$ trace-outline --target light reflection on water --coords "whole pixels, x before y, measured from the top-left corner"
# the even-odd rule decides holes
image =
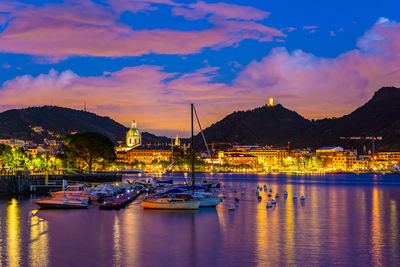
[[[142,210],[140,204],[134,203],[122,210],[116,211],[99,210],[97,206],[92,205],[88,210],[38,210],[32,199],[0,199],[0,266],[228,266],[305,265],[400,266],[399,210],[400,192],[400,176],[377,176],[359,175],[310,177],[296,176],[285,176],[224,175],[224,182],[227,199],[215,209],[202,209],[198,211],[156,211]],[[272,196],[279,192],[281,196],[273,208],[266,209],[267,192],[261,191],[262,201],[258,202],[251,187],[266,184],[273,189]],[[233,213],[228,211],[229,206],[234,205],[234,196],[240,197],[239,205]],[[306,201],[292,199],[294,193],[306,196]],[[289,192],[287,200],[282,196],[285,190]],[[230,190],[231,185],[236,188],[237,194]],[[245,190],[239,185],[247,185]],[[246,191],[245,195],[241,195],[242,190]]]

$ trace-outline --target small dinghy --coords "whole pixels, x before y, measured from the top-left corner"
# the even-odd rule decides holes
[[[88,206],[88,200],[86,200],[74,199],[61,196],[58,196],[51,199],[45,199],[36,201],[36,204],[42,208],[51,209],[64,209],[83,208],[87,208]]]

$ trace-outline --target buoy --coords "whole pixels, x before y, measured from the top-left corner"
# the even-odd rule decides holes
[[[278,192],[275,196],[277,198],[281,197],[280,196]]]
[[[271,189],[270,187],[269,192],[272,192],[272,188]]]
[[[272,200],[271,202],[272,204],[276,204],[276,200]]]
[[[297,195],[295,195],[297,194],[293,195],[293,199],[297,199]]]
[[[258,196],[258,200],[261,200],[263,198],[260,196]]]
[[[235,209],[235,207],[234,206],[230,206],[229,211],[234,211]]]
[[[260,191],[262,191],[262,187],[260,187]]]
[[[259,195],[259,191],[256,191],[256,195],[258,196]]]
[[[301,200],[305,200],[305,196],[301,196]]]
[[[235,197],[235,201],[239,202],[237,201],[239,201],[239,198],[237,197]]]
[[[272,204],[271,203],[267,203],[266,207],[268,208],[272,208]]]

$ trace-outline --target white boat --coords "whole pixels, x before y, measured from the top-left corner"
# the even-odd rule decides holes
[[[200,200],[200,207],[215,207],[220,203],[221,203],[224,198],[224,196],[222,195],[216,195],[212,193],[206,192],[195,192],[194,197],[194,199],[199,200]]]
[[[82,200],[69,198],[61,196],[58,196],[51,199],[47,199],[41,200],[36,201],[36,204],[42,208],[59,208],[63,209],[80,208],[87,208],[88,206],[88,201],[86,200]]]
[[[144,199],[141,204],[144,209],[160,209],[181,210],[194,210],[198,209],[200,205],[200,201],[199,200],[179,198],[166,195],[162,197],[158,198],[153,198],[149,197]]]
[[[56,197],[60,196],[73,198],[83,196],[86,194],[86,186],[82,184],[77,184],[79,185],[73,185],[67,186],[66,190],[61,191],[53,192],[50,193],[52,197]]]

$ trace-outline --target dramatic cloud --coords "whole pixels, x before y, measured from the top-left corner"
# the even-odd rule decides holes
[[[199,1],[194,4],[189,4],[186,8],[181,7],[177,7],[173,9],[173,14],[183,16],[187,19],[200,19],[205,17],[208,15],[215,15],[227,19],[252,20],[262,20],[268,17],[270,13],[252,7],[223,3],[213,3],[213,4],[202,2],[204,1]]]
[[[200,19],[199,12],[212,15],[208,20],[214,25],[207,29],[186,31],[171,29],[146,29],[136,30],[120,21],[120,14],[128,10],[135,13],[143,11],[150,12],[157,9],[153,4],[166,4],[170,6],[178,5],[171,1],[126,1],[120,0],[108,1],[108,5],[101,5],[88,1],[81,1],[69,0],[64,3],[50,4],[45,4],[41,6],[25,6],[21,9],[17,6],[13,9],[8,5],[0,6],[0,13],[5,10],[9,12],[8,17],[0,16],[0,24],[8,24],[0,34],[0,52],[29,54],[47,57],[54,60],[59,60],[74,55],[112,57],[137,56],[150,53],[165,54],[178,54],[182,55],[200,52],[204,48],[208,47],[216,49],[236,44],[246,39],[253,39],[261,41],[273,41],[274,37],[286,37],[281,31],[249,20],[266,18],[269,13],[253,8],[221,3],[217,4],[196,3],[188,12],[195,12]],[[242,20],[226,20],[230,18],[234,18]]]

